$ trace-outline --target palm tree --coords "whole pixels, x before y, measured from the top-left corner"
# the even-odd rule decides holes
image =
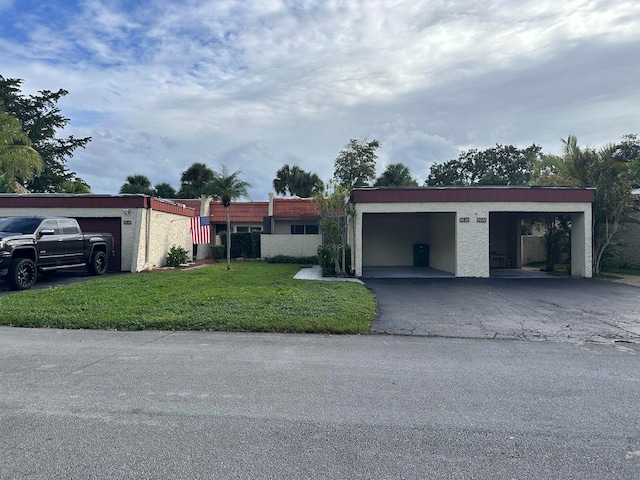
[[[10,193],[15,192],[22,193],[26,190],[16,181],[16,177],[25,180],[31,180],[36,175],[41,173],[43,168],[43,163],[39,154],[36,150],[31,147],[31,142],[28,137],[23,131],[19,120],[9,115],[4,112],[0,111],[0,189]]]
[[[150,179],[144,175],[139,174],[135,174],[127,177],[127,182],[121,186],[119,193],[124,194],[139,194],[154,195],[155,193],[152,188]]]
[[[304,198],[308,198],[315,194],[324,191],[324,185],[317,174],[310,173],[302,169],[297,165],[291,167],[286,163],[281,169],[277,171],[273,184],[275,192],[286,196],[287,192],[292,196],[298,196]]]
[[[64,182],[61,187],[61,193],[76,194],[87,194],[91,193],[90,187],[87,183],[80,179],[76,179],[76,180]]]
[[[412,176],[409,168],[402,163],[392,163],[394,164],[389,164],[381,176],[377,178],[374,184],[374,187],[396,186],[418,186],[417,181]]]
[[[198,198],[207,191],[209,185],[213,179],[215,173],[206,164],[197,162],[191,165],[188,169],[181,173],[181,186],[178,195],[181,198]]]
[[[232,201],[242,197],[249,198],[247,189],[253,187],[249,183],[240,179],[241,170],[228,174],[226,166],[222,165],[222,172],[214,172],[213,176],[213,180],[209,183],[208,192],[215,199],[220,200],[225,209],[227,228],[226,234],[227,238],[227,270],[230,270],[231,235],[229,213],[229,207]]]

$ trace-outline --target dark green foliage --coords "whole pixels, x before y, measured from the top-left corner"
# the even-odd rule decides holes
[[[277,255],[266,259],[267,264],[268,263],[287,264],[314,265],[318,264],[318,256],[306,257],[298,257],[283,255]]]
[[[363,139],[352,139],[347,143],[334,162],[334,177],[338,184],[344,187],[348,188],[368,186],[370,181],[375,177],[376,160],[377,156],[375,152],[380,145],[377,140],[369,141],[365,138]]]
[[[189,261],[188,254],[187,250],[179,246],[173,245],[170,250],[166,258],[166,266],[171,267],[176,267],[185,264]]]
[[[65,138],[57,138],[56,133],[68,125],[70,119],[63,116],[57,104],[69,92],[63,89],[56,91],[42,90],[36,95],[24,96],[20,91],[23,80],[4,77],[0,74],[0,102],[4,111],[19,120],[33,147],[40,155],[45,167],[40,174],[32,179],[27,178],[21,179],[30,191],[53,193],[60,192],[64,183],[80,180],[75,173],[68,170],[66,164],[77,147],[85,147],[92,137],[76,138],[72,135]]]
[[[226,247],[223,245],[211,245],[212,258],[215,260],[221,260],[225,258]]]
[[[297,165],[291,167],[286,163],[281,169],[277,171],[273,184],[275,192],[282,195],[286,195],[287,191],[291,196],[298,196],[302,198],[308,198],[315,194],[324,191],[324,185],[317,174],[313,174],[302,169]]]
[[[231,258],[260,258],[260,232],[244,232],[242,233],[231,233]],[[227,238],[226,232],[220,232],[219,236],[222,244],[226,252]]]
[[[482,151],[474,149],[461,153],[458,158],[441,164],[433,164],[425,184],[429,186],[440,186],[457,185],[461,186],[478,185],[527,185],[532,181],[536,163],[542,148],[534,144],[524,149],[519,149],[512,145],[505,146],[498,144],[496,146]]]
[[[177,196],[180,198],[198,198],[205,193],[214,178],[214,172],[206,164],[195,162],[188,169],[181,173],[181,186]]]
[[[386,187],[409,186],[418,186],[417,181],[412,177],[410,169],[402,163],[394,163],[388,165],[380,177],[377,178],[373,186],[376,187]]]

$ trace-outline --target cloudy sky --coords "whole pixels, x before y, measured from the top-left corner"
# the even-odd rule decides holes
[[[560,153],[562,139],[574,133],[581,145],[598,146],[619,140],[626,133],[640,133],[640,3],[636,0],[326,0],[0,0],[0,75],[24,79],[23,93],[64,88],[71,93],[59,103],[71,123],[65,134],[94,137],[91,143],[69,160],[69,168],[90,184],[94,193],[117,193],[129,174],[146,174],[154,184],[166,181],[178,189],[180,175],[192,162],[203,162],[218,171],[223,163],[252,184],[251,199],[265,201],[277,170],[285,163],[296,164],[326,180],[332,176],[334,159],[350,137],[380,140],[378,175],[391,162],[405,162],[421,185],[432,163],[456,158],[461,150],[490,147],[498,143],[525,146],[538,143],[546,153]]]

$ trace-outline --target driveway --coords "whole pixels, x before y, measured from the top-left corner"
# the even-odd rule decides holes
[[[99,278],[94,276],[89,275],[85,267],[76,267],[78,268],[62,269],[54,273],[46,274],[39,273],[35,284],[30,290],[46,289],[74,283],[86,281],[90,279]],[[0,296],[12,293],[20,293],[9,289],[5,282],[0,277]],[[108,271],[102,277],[125,274],[128,272],[112,272]]]
[[[379,309],[371,327],[374,333],[462,338],[541,340],[578,342],[640,342],[640,287],[591,279],[564,278],[524,279],[485,279],[452,278],[448,279],[366,279],[363,283],[376,294]]]

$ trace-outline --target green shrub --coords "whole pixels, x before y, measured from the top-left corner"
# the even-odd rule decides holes
[[[277,255],[266,259],[266,263],[291,264],[309,264],[313,265],[318,264],[318,256],[304,257],[299,257],[283,255]]]
[[[260,257],[260,232],[246,232],[242,233],[231,233],[231,258],[245,257],[246,258],[256,258]],[[225,230],[219,234],[223,247],[224,245],[225,256],[226,258],[226,251],[227,235]]]
[[[189,261],[188,254],[187,250],[179,246],[173,245],[170,250],[166,258],[166,265],[170,267],[176,267],[180,265],[185,264]]]
[[[226,254],[226,249],[224,245],[211,245],[211,249],[212,257],[215,260],[221,260],[225,258]]]

